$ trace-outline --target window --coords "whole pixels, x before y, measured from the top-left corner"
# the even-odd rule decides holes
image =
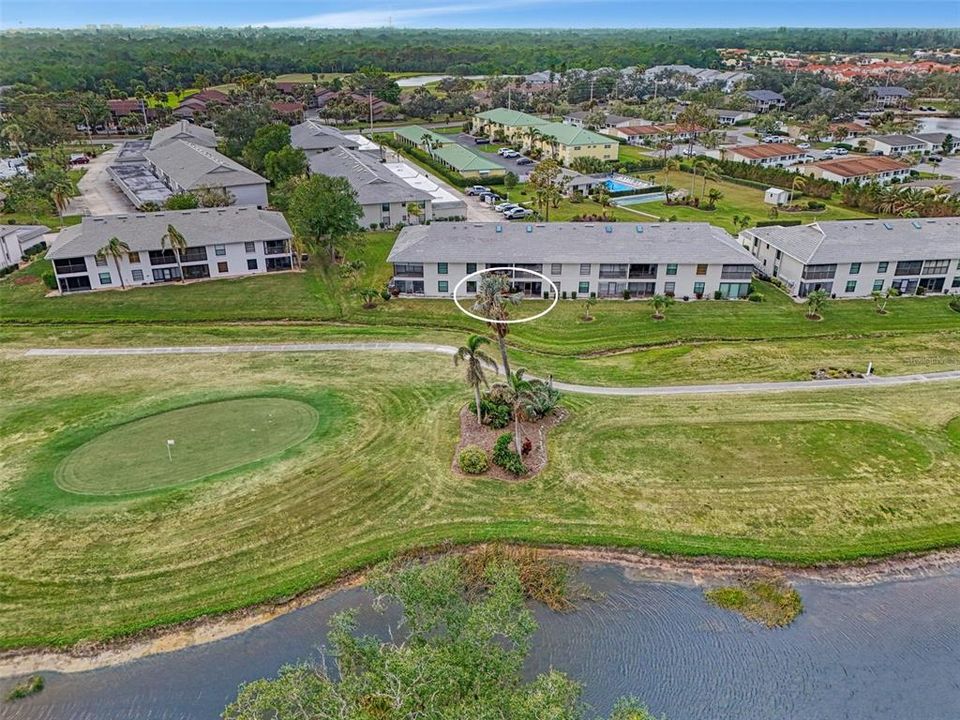
[[[562,263],[552,263],[550,267],[550,275],[562,275]]]
[[[142,282],[144,279],[144,275],[143,270],[139,269],[133,269],[132,272],[132,280],[138,282]]]
[[[898,261],[895,270],[895,276],[918,275],[920,274],[923,263],[922,261]]]
[[[224,244],[214,244],[214,251],[216,256],[226,256],[226,249]]]
[[[248,270],[254,270],[258,269],[258,264],[257,259],[248,259],[247,262],[247,266]]]
[[[466,281],[466,292],[471,293],[475,293],[477,289],[477,281]]]
[[[878,263],[877,272],[880,273],[885,273],[888,271],[888,267],[889,263],[887,261],[883,261]]]
[[[813,280],[834,279],[836,272],[837,264],[812,264],[804,267],[802,274],[802,278],[806,280]]]
[[[448,274],[448,263],[437,263],[437,270],[438,274],[443,275]]]
[[[599,278],[627,278],[629,264],[600,264],[599,269]]]
[[[586,295],[590,292],[590,286],[589,282],[585,281],[586,282],[580,282],[579,285],[578,293]]]
[[[678,264],[667,264],[666,269],[666,275],[673,276],[677,275],[678,268]]]
[[[874,280],[872,291],[874,292],[878,292],[883,290],[885,280],[881,279]]]
[[[590,276],[592,267],[591,264],[580,264],[580,276]]]
[[[423,265],[419,263],[394,263],[394,275],[400,277],[423,277]]]
[[[139,252],[129,252],[128,255],[128,262],[132,264],[140,264],[140,257]]]
[[[850,264],[849,274],[853,275],[859,274],[861,267],[861,263],[859,262]]]
[[[254,242],[245,242],[244,244],[246,253],[253,253],[256,251],[255,244]]]
[[[960,288],[960,276],[958,276],[953,278],[952,284],[952,288]]]
[[[389,213],[391,208],[390,207],[390,203],[382,203],[381,206],[381,211],[384,213]]]
[[[946,259],[947,260],[929,260],[925,262],[922,272],[923,275],[933,275],[946,274],[949,270],[950,264],[950,260]]]
[[[149,251],[149,256],[151,265],[175,264],[177,261],[175,253],[170,249],[164,249],[162,250],[153,250]]]
[[[855,292],[857,285],[857,281],[853,280],[848,280],[846,283],[846,287],[845,292],[850,293]]]
[[[58,274],[64,274],[86,272],[87,268],[83,256],[76,258],[71,258],[54,260],[54,266]]]
[[[207,259],[206,247],[202,246],[197,247],[188,247],[181,251],[181,263],[206,261]]]
[[[676,282],[666,282],[664,285],[664,293],[671,296],[675,294],[675,290]]]
[[[101,267],[107,266],[107,259],[105,255],[97,255],[95,258],[95,262],[96,266]]]
[[[477,270],[477,263],[466,263],[466,273],[468,274],[475,273]]]
[[[753,274],[754,266],[750,264],[725,264],[722,266],[721,279],[745,280],[749,280]]]
[[[703,295],[705,288],[705,282],[694,282],[694,294],[699,296]]]
[[[438,281],[438,292],[442,293],[446,293],[449,291],[448,282],[449,281],[444,280]]]
[[[112,284],[112,280],[109,272],[103,272],[99,274],[99,281],[101,285],[108,285]]]
[[[707,264],[698,264],[696,268],[696,275],[707,275],[708,266]]]
[[[217,264],[217,268],[218,272],[223,273],[227,273],[228,271],[228,263],[226,262],[218,262]]]

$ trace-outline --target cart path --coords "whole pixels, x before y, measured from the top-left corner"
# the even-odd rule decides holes
[[[859,378],[828,380],[724,383],[690,385],[613,387],[554,382],[554,387],[565,391],[584,394],[614,396],[643,396],[765,393],[803,391],[855,387],[879,387],[954,380],[960,380],[960,369],[948,371],[891,376],[870,376]],[[332,342],[289,344],[246,344],[207,346],[110,347],[98,348],[36,348],[25,351],[31,357],[130,356],[185,354],[279,353],[290,352],[372,352],[430,353],[451,356],[456,353],[456,348],[447,345],[397,341],[393,342]]]

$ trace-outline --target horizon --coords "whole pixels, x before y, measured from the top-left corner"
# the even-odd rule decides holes
[[[222,0],[201,4],[179,0],[144,7],[111,0],[93,0],[84,4],[49,0],[4,0],[0,15],[0,30],[75,30],[113,28],[134,29],[212,29],[266,28],[279,29],[311,28],[335,30],[368,29],[466,30],[473,29],[537,30],[583,30],[646,29],[671,30],[718,29],[945,29],[960,29],[960,4],[952,0],[936,0],[910,5],[894,0],[878,0],[870,5],[868,25],[861,22],[864,4],[850,0],[812,0],[799,9],[788,7],[757,8],[756,2],[696,0],[681,7],[651,3],[626,6],[614,0],[492,0],[481,7],[458,0],[421,0],[416,5],[400,8],[383,4],[382,0],[359,0],[347,11],[336,3],[286,0],[270,5],[245,1],[228,4]],[[550,28],[543,25],[544,13],[549,13]],[[238,18],[235,22],[224,22],[224,18]]]

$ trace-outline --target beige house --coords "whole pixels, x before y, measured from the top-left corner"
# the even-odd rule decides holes
[[[553,157],[565,165],[570,165],[576,158],[595,158],[602,161],[616,161],[619,154],[619,142],[612,138],[572,125],[548,121],[522,112],[496,108],[476,115],[473,120],[473,130],[475,134],[483,134],[495,137],[503,137],[506,141],[519,144],[526,149],[537,149],[546,157]]]

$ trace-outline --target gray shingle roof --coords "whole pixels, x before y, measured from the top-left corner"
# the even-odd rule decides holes
[[[217,151],[194,143],[178,140],[145,152],[143,157],[158,167],[183,188],[190,190],[202,187],[228,187],[267,183],[266,179]]]
[[[803,226],[782,227],[778,226],[751,228],[748,232],[806,264],[828,264],[846,262],[885,261],[960,258],[960,217],[876,220],[826,221]]]
[[[898,86],[879,86],[870,88],[870,92],[878,97],[908,97],[913,96],[911,92],[905,88]]]
[[[308,120],[291,127],[291,143],[294,147],[306,150],[327,150],[339,147],[346,147],[352,149],[358,149],[358,143],[344,135],[339,129],[312,120]]]
[[[17,242],[22,245],[26,242],[51,231],[49,227],[42,225],[0,225],[0,238],[16,238]]]
[[[411,186],[374,159],[345,148],[337,148],[310,158],[310,173],[346,178],[357,193],[357,201],[362,205],[378,204],[388,202],[413,202],[428,201],[433,198],[429,193]]]
[[[769,90],[749,90],[744,94],[754,100],[771,102],[774,101],[783,101],[784,99],[783,95]]]
[[[168,127],[159,129],[155,131],[150,142],[149,148],[154,149],[177,140],[185,140],[204,147],[215,148],[217,144],[217,140],[213,130],[208,128],[196,125],[186,120],[181,120]]]
[[[166,234],[168,225],[173,225],[185,238],[189,246],[287,239],[293,234],[281,213],[244,206],[232,207],[84,217],[81,224],[63,229],[45,256],[50,259],[95,255],[114,236],[128,244],[131,251],[140,252],[161,249],[161,238]]]
[[[634,261],[642,262],[755,264],[755,260],[726,232],[707,223],[578,223],[568,222],[546,223],[443,223],[404,227],[387,258],[389,262],[561,262],[619,263]]]
[[[899,146],[922,145],[923,141],[914,136],[902,134],[890,134],[886,135],[879,135],[871,136],[871,139],[895,147]]]

